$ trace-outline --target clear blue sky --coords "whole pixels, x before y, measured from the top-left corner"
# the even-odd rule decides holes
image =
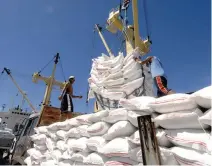
[[[108,12],[114,7],[118,6],[119,0],[94,0],[90,1],[84,0],[73,1],[69,0],[64,0],[60,1],[56,0],[38,0],[34,1],[24,0],[5,0],[0,2],[0,51],[1,53],[0,68],[6,67],[10,68],[13,73],[14,77],[19,84],[27,93],[33,104],[37,106],[42,100],[44,95],[45,87],[43,81],[36,84],[32,83],[31,78],[31,74],[42,67],[59,51],[66,77],[72,75],[76,75],[76,82],[74,86],[75,94],[84,96],[83,100],[74,100],[75,111],[80,112],[92,112],[92,104],[87,107],[85,103],[87,88],[87,79],[89,75],[91,57],[98,57],[102,52],[106,52],[97,34],[95,36],[95,47],[92,46],[92,41],[94,36],[93,31],[94,24],[97,23],[104,25],[108,16]],[[153,42],[151,54],[160,58],[165,68],[165,71],[168,76],[169,87],[178,92],[187,92],[197,90],[209,85],[211,82],[211,25],[210,0],[147,0],[147,6],[149,27]],[[6,104],[11,107],[13,97],[17,105],[21,100],[20,95],[15,97],[17,90],[11,81],[5,74],[0,81],[0,104]],[[120,45],[119,40],[114,36],[105,31],[104,35],[110,46],[115,52]],[[144,38],[146,34],[145,23],[143,19],[143,9],[141,0],[139,0],[139,15],[140,33]],[[52,104],[59,107],[59,102],[57,99],[59,92],[56,89],[52,94]],[[50,75],[53,63],[43,71],[43,75]],[[63,81],[60,67],[58,64],[56,78]],[[132,15],[129,10],[129,17]],[[26,103],[24,107],[28,107]]]

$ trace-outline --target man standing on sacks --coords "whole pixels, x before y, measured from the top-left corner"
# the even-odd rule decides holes
[[[142,61],[138,58],[134,58],[136,59],[134,60],[142,65],[147,64],[145,65],[150,65],[151,74],[157,89],[157,96],[160,97],[175,93],[175,92],[168,88],[167,85],[167,78],[164,71],[163,66],[159,59],[158,58],[154,56],[149,56],[151,57],[147,57],[144,61]]]

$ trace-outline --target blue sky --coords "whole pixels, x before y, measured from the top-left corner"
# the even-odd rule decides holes
[[[1,22],[0,31],[0,49],[1,53],[0,68],[7,67],[11,69],[14,77],[21,87],[28,93],[28,97],[37,108],[43,98],[45,90],[45,86],[43,82],[36,84],[32,83],[31,78],[32,73],[39,70],[42,67],[58,52],[60,53],[65,76],[76,75],[76,82],[74,86],[75,94],[84,96],[83,100],[74,100],[75,111],[80,112],[92,112],[92,104],[87,105],[85,104],[87,89],[87,79],[89,76],[91,57],[98,57],[102,52],[106,52],[98,36],[93,34],[94,23],[105,24],[110,10],[119,4],[119,0],[94,0],[90,1],[82,0],[75,1],[65,0],[60,1],[54,0],[38,0],[34,1],[24,0],[17,1],[13,0],[0,1],[0,18]],[[156,56],[160,58],[164,66],[168,79],[169,87],[178,92],[184,92],[195,91],[211,84],[211,79],[211,25],[210,0],[164,0],[160,1],[156,0],[147,0],[148,22],[150,32],[153,43],[150,55]],[[8,107],[12,105],[12,99],[16,105],[21,101],[21,95],[17,96],[17,89],[5,74],[0,80],[0,104],[7,104]],[[104,35],[109,45],[114,52],[117,52],[121,42],[112,34],[105,32]],[[144,22],[142,0],[138,1],[140,33],[142,37],[146,37],[146,27]],[[54,90],[52,94],[52,104],[59,107],[59,102],[57,98],[59,94],[59,90]],[[64,80],[61,72],[60,65],[58,65],[56,76],[57,80]],[[44,70],[43,75],[50,76],[53,63]],[[129,18],[131,15],[131,9],[129,9]],[[28,107],[27,103],[24,107]]]

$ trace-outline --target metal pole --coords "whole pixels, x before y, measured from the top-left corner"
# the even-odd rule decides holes
[[[103,43],[107,51],[111,58],[112,57],[114,56],[111,51],[103,36],[101,32],[101,26],[100,28],[98,24],[95,24],[95,26]]]
[[[138,0],[132,0],[132,5],[133,15],[134,29],[135,44],[135,48],[139,47],[139,38],[140,38],[139,34],[139,30],[138,17],[137,1]]]
[[[59,58],[59,53],[57,53],[57,55],[55,57],[55,61],[54,61],[55,63],[53,68],[52,75],[48,78],[46,90],[42,106],[41,107],[41,111],[38,122],[36,126],[38,126],[40,123],[43,112],[45,105],[49,105],[51,94],[53,83],[54,78],[56,69],[56,66],[58,62]]]

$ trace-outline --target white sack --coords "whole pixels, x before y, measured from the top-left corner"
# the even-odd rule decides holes
[[[105,122],[100,122],[102,121],[98,122],[92,125],[87,128],[87,131],[90,136],[100,136],[106,133],[110,127],[111,125]]]
[[[156,136],[158,143],[159,146],[166,147],[168,148],[172,146],[172,144],[168,139],[166,136],[166,134],[165,130],[161,129],[156,129]]]
[[[98,151],[105,146],[107,142],[102,136],[96,136],[89,138],[87,141],[87,147],[91,150],[96,152],[100,152]]]
[[[62,122],[59,122],[57,127],[59,130],[63,130],[67,131],[71,129],[73,127],[74,127],[70,122],[69,120],[66,120]]]
[[[52,130],[48,131],[48,135],[52,140],[56,142],[59,138],[56,133],[57,133],[57,129],[56,131],[50,131]]]
[[[171,142],[167,139],[165,131],[162,129],[156,129],[156,136],[158,143],[159,146],[170,147],[172,146]],[[140,139],[139,130],[138,130],[134,133],[128,138],[129,142],[134,143],[132,144],[140,145]]]
[[[81,125],[88,125],[92,124],[91,120],[90,122],[89,119],[91,115],[92,114],[85,114],[83,115],[77,116],[76,119]]]
[[[46,135],[44,134],[35,134],[29,137],[31,138],[31,139],[35,144],[40,145],[45,145],[46,137]]]
[[[162,165],[179,165],[170,149],[165,148],[163,147],[159,147],[160,152],[161,160]],[[138,162],[143,163],[142,154],[141,148],[140,146],[136,148],[131,150],[130,153],[130,159],[131,159]],[[154,156],[151,157],[154,158]]]
[[[175,147],[171,148],[172,153],[174,154],[175,158],[178,162],[179,163],[181,164],[179,165],[203,165],[201,166],[205,165],[210,166],[212,163],[212,159],[211,161],[212,156],[206,153],[196,151],[196,150],[185,148],[178,147]]]
[[[84,137],[82,137],[80,138],[75,141],[74,142],[71,146],[71,149],[74,151],[87,152],[91,151],[88,149],[86,142],[87,143],[88,138]]]
[[[200,123],[212,126],[212,109],[210,109],[204,113],[200,118],[199,116],[199,121]]]
[[[115,80],[108,80],[103,82],[105,83],[103,83],[105,87],[115,86],[119,85],[123,85],[125,82],[124,78],[120,78]]]
[[[134,125],[136,127],[138,127],[137,117],[147,115],[150,113],[144,112],[132,111],[128,111],[128,121],[130,121],[130,123]]]
[[[135,90],[141,87],[143,83],[143,78],[144,80],[143,76],[142,78],[137,79],[131,82],[124,85],[123,86],[123,90],[125,94],[129,95],[130,94]]]
[[[40,126],[42,127],[38,127],[34,128],[34,129],[37,135],[38,134],[47,134],[48,130],[47,130],[46,126]]]
[[[47,148],[45,144],[43,145],[38,145],[34,144],[34,148],[39,151],[43,151],[47,150]]]
[[[51,153],[51,155],[52,159],[53,159],[58,162],[60,161],[63,153],[61,150],[57,149],[55,151],[54,149]]]
[[[48,131],[57,131],[58,129],[58,123],[60,122],[55,122],[57,123],[54,123],[46,127]]]
[[[113,79],[114,80],[119,79],[123,77],[123,72],[121,70],[115,73],[112,73],[107,77],[103,80],[105,81],[109,81],[107,80]]]
[[[41,166],[57,166],[57,164],[55,160],[46,160],[48,161],[41,162],[40,165]],[[61,166],[65,166],[65,165],[59,165]],[[67,164],[66,166],[69,166]]]
[[[73,165],[73,161],[69,160],[62,160],[64,161],[60,161],[58,164],[58,166],[72,166]],[[52,166],[50,163],[49,165],[45,165],[48,166]]]
[[[90,137],[89,132],[88,134],[88,130],[87,132],[89,126],[87,125],[82,125],[78,127],[77,126],[78,133],[79,131],[80,136],[85,137]]]
[[[45,143],[46,143],[47,150],[48,149],[51,153],[56,147],[56,142],[51,139],[52,138],[47,138]]]
[[[115,67],[110,69],[110,73],[115,73],[121,70],[123,66],[122,62],[121,64],[117,64]]]
[[[77,152],[79,153],[75,153],[71,156],[71,160],[74,161],[83,162],[84,164],[84,161],[89,154],[88,152]]]
[[[116,92],[110,92],[106,90],[108,89],[104,89],[100,91],[102,92],[100,93],[102,97],[107,98],[111,100],[118,100],[123,97],[123,92],[118,92],[114,91]]]
[[[62,130],[60,130],[56,132],[56,136],[57,135],[59,139],[64,140],[66,135],[66,131]]]
[[[197,104],[205,108],[211,108],[212,98],[212,86],[207,86],[209,87],[206,87],[192,94],[192,95],[194,98]]]
[[[32,164],[30,156],[28,156],[24,161],[27,165],[28,166],[32,166]]]
[[[174,112],[172,113],[162,114],[158,116],[154,119],[154,123],[155,122],[162,127],[168,129],[181,129],[185,128],[196,129],[207,128],[207,125],[202,124],[202,127],[200,124],[198,120],[198,117],[202,116],[203,114],[197,107],[193,112],[187,111]]]
[[[80,162],[76,162],[78,161],[74,162],[73,166],[81,166],[86,165],[84,163]]]
[[[32,149],[28,149],[27,152],[31,158],[31,160],[35,160],[39,162],[43,160],[44,158],[45,160],[45,155],[46,151],[39,151],[34,148],[30,148]]]
[[[122,157],[113,157],[109,159],[107,160],[109,161],[105,162],[105,166],[110,166],[114,165],[121,166],[132,166],[130,165],[134,166],[139,164],[138,163],[128,158]]]
[[[178,130],[165,130],[166,136],[170,142],[171,142],[176,146],[181,146],[191,148],[196,150],[205,152],[209,152],[207,145],[209,144],[210,140],[210,133],[206,133],[202,130],[190,129],[182,129]]]
[[[136,148],[130,150],[129,157],[130,159],[138,162],[142,162],[143,163],[142,155],[141,148],[140,146]]]
[[[66,133],[65,138],[65,139],[72,138],[80,138],[80,133],[78,129],[77,128],[73,128],[71,129]]]
[[[107,160],[107,157],[104,156],[98,153],[92,153],[90,154],[85,158],[84,163],[88,165],[95,165],[104,166],[104,164]]]
[[[109,115],[109,111],[107,110],[103,110],[92,114],[91,115],[88,120],[94,123],[98,122],[103,118]]]
[[[123,108],[119,108],[117,109],[111,110],[110,109],[109,114],[108,116],[103,118],[102,120],[109,123],[115,123],[122,120],[127,120],[127,110]]]
[[[139,48],[138,47],[136,48],[131,52],[127,54],[123,61],[124,65],[126,65],[126,64],[130,59],[139,58],[140,57]]]
[[[66,141],[60,140],[58,142],[57,140],[56,146],[59,150],[64,151],[66,151],[68,147],[67,146],[65,142]]]
[[[103,137],[107,140],[111,140],[118,137],[125,137],[129,136],[135,132],[136,130],[136,129],[130,122],[126,121],[120,121],[116,123],[111,126],[108,131]]]
[[[67,147],[67,150],[63,152],[62,156],[61,156],[61,160],[70,160],[72,155],[75,153],[69,149],[68,149],[68,147]],[[66,145],[67,146],[67,145]]]
[[[147,105],[150,107],[155,111],[161,113],[165,113],[174,112],[178,111],[191,110],[197,107],[197,105],[194,99],[194,98],[191,97],[191,95],[178,93],[177,94],[173,94],[162,97],[155,99],[155,101],[153,102],[151,102]]]
[[[137,97],[130,99],[123,99],[125,98],[120,99],[119,104],[123,107],[129,110],[134,111],[139,111],[152,112],[152,109],[147,105],[150,103],[155,101],[155,98],[147,96],[139,96],[141,97]]]
[[[133,144],[138,145],[140,145],[140,139],[139,130],[136,131],[136,132],[131,135],[131,136],[126,139]]]
[[[130,74],[132,75],[126,75],[128,76],[124,77],[125,81],[125,83],[129,83],[129,82],[133,81],[142,77],[142,70],[140,69],[132,73]]]
[[[73,127],[77,127],[81,124],[79,122],[76,118],[73,118],[66,120],[67,122],[71,127],[72,128]]]
[[[171,150],[167,148],[163,147],[159,147],[161,158],[161,164],[164,165],[179,165],[179,164],[175,158]]]
[[[76,143],[77,139],[71,138],[70,138],[66,141],[68,149],[70,152],[74,152],[73,151],[72,147],[74,147]]]
[[[129,157],[129,153],[131,149],[135,148],[136,146],[132,144],[129,143],[127,139],[123,138],[116,138],[106,144],[101,150],[100,152],[106,156],[109,157]]]

